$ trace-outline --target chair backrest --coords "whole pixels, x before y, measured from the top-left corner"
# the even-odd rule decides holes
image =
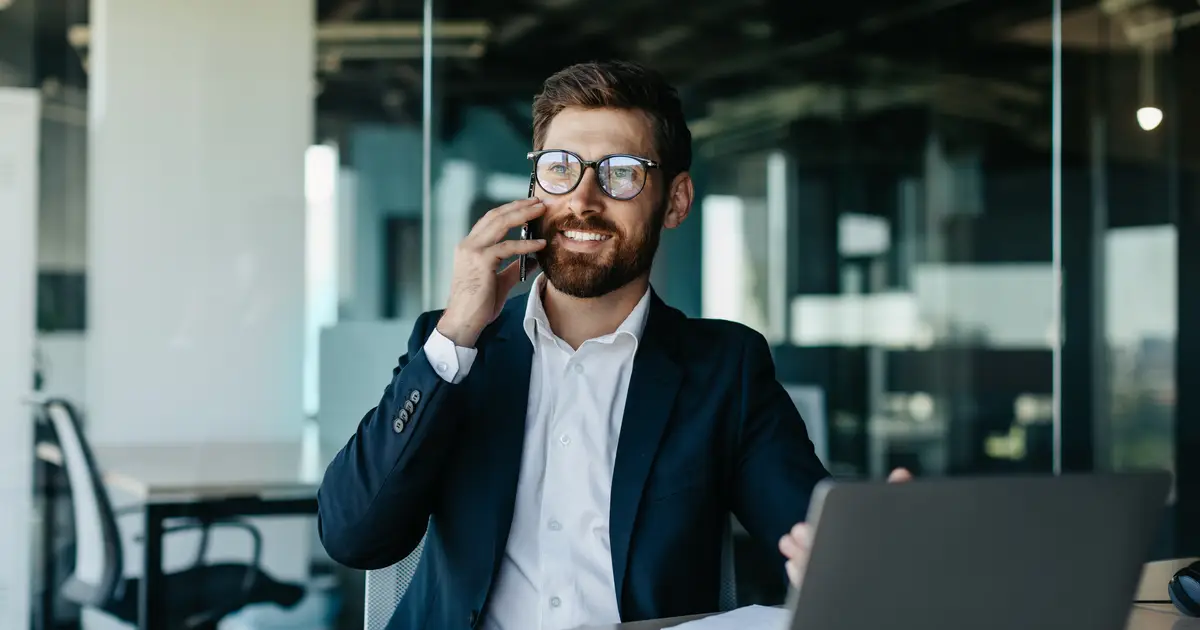
[[[82,433],[78,411],[70,402],[60,399],[50,399],[43,403],[42,408],[58,442],[70,489],[74,523],[76,552],[74,574],[63,583],[62,592],[66,598],[81,605],[102,606],[109,602],[122,582],[122,551],[116,522],[108,495],[89,446]]]
[[[384,630],[389,622],[415,574],[425,542],[424,537],[411,554],[399,562],[387,568],[367,572],[365,581],[364,630]],[[737,588],[734,557],[734,538],[732,530],[732,515],[727,519],[722,543],[719,602],[720,611],[726,612],[737,608]]]
[[[366,572],[365,585],[364,624],[365,630],[384,630],[387,626],[415,574],[426,539],[422,538],[419,544],[409,555],[399,562],[386,568]]]

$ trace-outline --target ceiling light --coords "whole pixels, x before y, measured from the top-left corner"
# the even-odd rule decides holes
[[[1149,131],[1154,129],[1159,126],[1163,119],[1163,114],[1162,110],[1156,107],[1149,106],[1139,108],[1136,113],[1136,117],[1139,125],[1143,130]]]

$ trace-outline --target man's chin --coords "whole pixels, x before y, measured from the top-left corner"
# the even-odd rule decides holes
[[[556,291],[577,298],[584,299],[600,297],[622,288],[640,276],[642,272],[636,271],[640,266],[616,253],[608,252],[597,255],[568,252],[560,250],[550,251],[548,256],[539,256],[539,262],[544,274]]]
[[[605,286],[605,277],[599,270],[591,269],[586,270],[580,269],[573,269],[569,271],[559,271],[553,274],[546,273],[550,284],[559,292],[577,298],[592,298],[599,297],[609,292],[610,288]]]

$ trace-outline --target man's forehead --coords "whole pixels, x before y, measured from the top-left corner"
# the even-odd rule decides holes
[[[609,154],[626,153],[657,159],[653,151],[653,129],[648,116],[638,110],[592,109],[587,110],[567,108],[553,118],[548,126],[543,149],[565,149],[579,154],[585,159],[595,159]]]

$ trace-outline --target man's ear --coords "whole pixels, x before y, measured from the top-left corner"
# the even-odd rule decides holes
[[[685,220],[689,213],[694,199],[694,184],[689,172],[684,172],[676,175],[671,184],[667,201],[668,206],[663,225],[667,228],[676,228]]]

